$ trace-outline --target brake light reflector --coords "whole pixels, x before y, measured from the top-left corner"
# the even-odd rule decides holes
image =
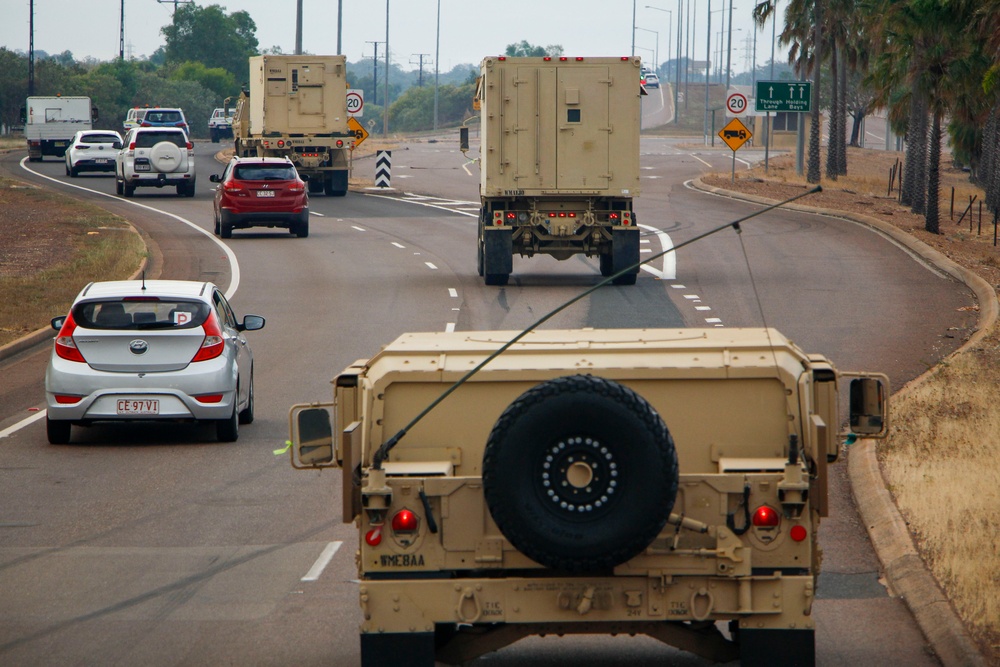
[[[753,525],[757,527],[775,527],[779,525],[780,521],[780,515],[776,510],[766,505],[761,505],[754,513],[752,519]]]
[[[374,547],[379,545],[381,541],[381,537],[382,526],[375,526],[365,534],[365,540],[368,545]]]
[[[417,516],[411,511],[404,508],[395,514],[391,522],[392,528],[395,533],[411,533],[417,531],[419,523]]]
[[[202,326],[205,333],[205,337],[200,348],[191,361],[196,362],[216,358],[222,354],[224,347],[224,341],[222,335],[222,331],[219,325],[216,312],[212,311]]]
[[[193,396],[198,402],[207,404],[214,403],[220,403],[223,397],[223,394],[210,394],[206,395]]]
[[[83,396],[65,395],[54,395],[57,404],[75,404],[82,400]]]
[[[797,542],[801,542],[805,540],[807,536],[807,531],[805,527],[800,524],[793,526],[790,530],[790,535],[791,539]]]
[[[82,354],[76,345],[72,337],[77,325],[76,325],[71,312],[70,312],[59,331],[55,341],[55,351],[58,357],[71,361],[86,363]]]
[[[339,148],[342,148],[344,144],[343,140],[338,139],[336,142],[336,146]]]

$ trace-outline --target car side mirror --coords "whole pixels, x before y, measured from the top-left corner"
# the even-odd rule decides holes
[[[246,315],[239,327],[240,331],[254,330],[258,330],[263,328],[265,324],[265,317],[254,315]]]
[[[210,182],[217,183],[222,182],[222,178],[221,175],[216,174],[212,174],[209,178]]]
[[[66,316],[60,316],[52,319],[50,323],[53,330],[60,331],[65,322],[67,318]]]
[[[849,390],[850,413],[849,418],[850,431],[855,434],[873,437],[884,437],[888,427],[887,412],[887,382],[880,378],[860,377],[851,380]]]
[[[326,408],[297,406],[293,410],[292,452],[293,464],[299,467],[326,467],[334,464],[333,431],[330,413]]]

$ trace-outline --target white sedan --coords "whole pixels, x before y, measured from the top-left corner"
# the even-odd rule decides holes
[[[84,171],[109,172],[115,172],[115,158],[118,152],[122,147],[122,136],[115,131],[95,130],[77,132],[71,142],[65,153],[66,175],[73,177]]]

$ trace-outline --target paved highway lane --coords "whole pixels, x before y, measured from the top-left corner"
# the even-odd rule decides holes
[[[349,194],[346,198],[313,197],[310,238],[298,240],[282,230],[238,230],[227,243],[240,263],[240,286],[232,301],[239,314],[260,313],[269,325],[252,336],[257,365],[258,417],[231,446],[214,442],[212,428],[183,425],[91,429],[78,445],[48,446],[38,422],[0,441],[0,662],[15,664],[91,663],[168,664],[356,664],[357,651],[356,531],[340,522],[338,473],[295,472],[271,452],[286,438],[288,405],[330,396],[329,378],[405,330],[516,328],[530,324],[556,304],[601,280],[595,260],[516,259],[511,286],[487,289],[475,272],[475,218],[468,215],[479,175],[447,142],[413,144],[394,153],[395,186],[449,201]],[[964,323],[955,308],[968,302],[968,295],[879,240],[857,258],[860,241],[831,223],[797,215],[744,225],[744,236],[769,323],[784,329],[809,316],[797,338],[810,351],[829,323],[839,323],[827,338],[845,351],[834,359],[842,366],[859,366],[866,348],[886,355],[901,328],[895,317],[916,311],[905,327],[932,352],[943,322]],[[834,515],[822,528],[826,563],[816,607],[820,664],[898,663],[933,664],[907,611],[877,583],[877,564],[840,480]],[[680,253],[675,280],[660,280],[644,271],[635,287],[606,287],[546,326],[692,326],[715,314],[728,326],[759,323],[738,241],[730,238]],[[719,156],[643,140],[643,166],[649,168],[638,210],[640,222],[668,232],[675,243],[742,214],[743,205],[689,191],[682,184],[710,162],[723,169]],[[480,660],[492,665],[568,664],[705,664],[646,638],[530,639]],[[226,257],[211,240],[174,219],[114,199],[100,200],[150,232],[160,250],[162,277],[207,278],[228,286]],[[182,216],[210,230],[209,160],[214,147],[198,143],[199,187],[194,200],[140,190],[135,200]],[[902,379],[923,357],[900,345],[890,373]],[[98,177],[72,180],[113,194],[114,180]],[[821,280],[809,284],[797,271],[823,264]],[[0,427],[23,409],[1,400]],[[891,290],[857,291],[865,279],[895,285]],[[928,298],[945,305],[939,322],[923,309]],[[61,163],[45,162],[41,169],[64,181]],[[913,280],[923,281],[920,300],[902,288]],[[660,252],[660,238],[650,234],[649,253]],[[878,329],[863,329],[861,316],[878,321]],[[41,396],[41,375],[31,390]],[[899,299],[898,313],[886,304]]]

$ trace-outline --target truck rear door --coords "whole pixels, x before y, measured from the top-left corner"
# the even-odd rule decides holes
[[[609,161],[610,141],[610,77],[608,68],[603,66],[576,66],[559,66],[557,93],[557,186],[561,189],[608,189],[610,173]]]

